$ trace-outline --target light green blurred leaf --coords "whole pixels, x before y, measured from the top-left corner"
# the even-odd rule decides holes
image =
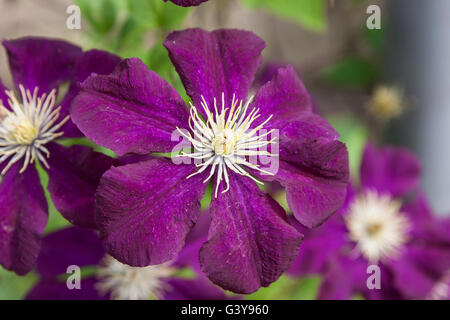
[[[368,130],[362,121],[349,114],[336,114],[328,116],[328,119],[332,125],[339,133],[341,135],[340,140],[346,144],[349,154],[349,163],[352,180],[357,183],[359,179],[359,171],[364,147],[368,139],[369,134]]]
[[[272,283],[269,287],[260,289],[254,293],[246,296],[246,299],[253,300],[312,300],[316,298],[321,281],[320,277],[307,277],[300,279],[291,277],[287,275],[282,275],[276,282]]]
[[[37,275],[33,273],[30,273],[24,276],[19,276],[12,272],[8,271],[4,269],[0,265],[0,300],[17,300],[22,299],[37,280]]]
[[[322,75],[323,79],[329,84],[336,85],[334,86],[362,89],[370,87],[376,80],[378,75],[376,68],[371,62],[365,59],[356,57],[351,57],[343,60],[332,66],[325,69]]]
[[[45,231],[46,234],[57,230],[70,225],[70,223],[64,218],[62,216],[55,207],[51,199],[51,197],[47,189],[49,178],[47,173],[37,161],[36,168],[38,172],[41,181],[41,185],[43,186],[48,206],[49,212],[49,217],[47,225]]]
[[[240,0],[245,4],[251,8],[260,8],[273,14],[281,18],[286,19],[301,25],[313,31],[320,32],[325,30],[327,24],[326,17],[327,1],[323,0]]]

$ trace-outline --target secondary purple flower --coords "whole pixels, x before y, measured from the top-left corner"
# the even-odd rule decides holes
[[[0,79],[0,171],[1,175],[0,192],[0,265],[21,275],[26,273],[33,268],[39,250],[40,236],[44,231],[48,217],[47,203],[41,183],[33,162],[38,161],[47,169],[49,176],[48,189],[56,207],[66,218],[72,222],[93,227],[94,193],[101,174],[113,164],[110,159],[94,152],[89,148],[78,146],[67,148],[56,143],[59,138],[83,136],[70,119],[69,106],[73,98],[79,92],[79,82],[84,80],[91,72],[110,73],[119,60],[116,57],[100,51],[90,51],[83,53],[80,48],[62,41],[37,38],[25,38],[4,42],[15,86],[19,94],[5,88]],[[70,83],[68,92],[61,100],[57,101],[59,86],[66,82]]]
[[[241,293],[249,293],[276,280],[289,266],[297,254],[302,237],[286,220],[286,213],[272,198],[258,188],[254,181],[278,181],[287,189],[288,201],[296,218],[308,227],[320,225],[340,207],[345,197],[348,175],[347,152],[344,145],[337,140],[338,134],[325,120],[311,111],[311,100],[304,86],[291,67],[280,69],[274,79],[261,88],[254,99],[246,99],[260,61],[264,42],[252,33],[238,30],[220,30],[209,33],[198,28],[169,34],[165,45],[192,101],[189,109],[174,89],[137,59],[124,59],[110,76],[91,76],[82,85],[83,89],[72,105],[72,117],[82,132],[99,144],[111,149],[120,155],[131,153],[171,152],[179,143],[171,138],[178,130],[193,146],[193,151],[184,155],[201,161],[196,167],[192,164],[174,164],[173,159],[159,158],[111,169],[103,176],[96,194],[97,219],[106,250],[119,261],[135,266],[144,266],[163,263],[174,258],[182,247],[186,236],[200,215],[200,200],[204,197],[207,181],[215,181],[210,211],[212,218],[209,238],[200,251],[201,268],[212,281],[226,289]],[[264,167],[248,162],[248,156],[263,155],[279,165],[278,172],[268,172]],[[276,130],[280,130],[278,141],[266,137]],[[279,147],[279,157],[276,152],[259,149],[267,146]]]
[[[82,299],[87,300],[110,299],[128,300],[161,299],[225,299],[226,296],[222,290],[215,286],[205,277],[199,274],[192,278],[182,278],[177,276],[177,272],[191,266],[195,267],[200,244],[196,239],[188,244],[181,252],[178,260],[160,265],[144,267],[132,267],[121,263],[105,253],[100,240],[95,232],[78,227],[71,227],[50,234],[42,239],[42,250],[37,262],[37,270],[40,276],[39,282],[31,289],[26,298],[34,300],[56,299],[61,300],[73,300]],[[88,268],[92,271],[80,281],[81,289],[69,289],[64,279],[69,266],[77,266],[81,268]]]
[[[187,7],[193,6],[197,6],[204,2],[209,1],[207,0],[170,0],[173,3],[180,6]],[[167,2],[168,0],[164,0],[164,2]]]
[[[420,163],[408,150],[400,148],[386,147],[378,150],[368,143],[365,149],[361,167],[361,191],[350,187],[346,202],[341,211],[320,228],[307,232],[302,250],[289,272],[296,275],[315,274],[322,274],[324,278],[319,297],[327,299],[347,299],[356,294],[360,294],[369,299],[422,299],[444,297],[445,288],[449,289],[450,261],[450,220],[440,220],[434,217],[423,194],[419,193],[412,199],[406,202],[406,196],[417,187],[420,176]],[[374,271],[368,269],[368,265],[379,265],[380,271],[381,289],[369,289],[367,283],[368,278]]]

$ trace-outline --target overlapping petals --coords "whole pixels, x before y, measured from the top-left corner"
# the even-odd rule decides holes
[[[80,48],[63,41],[32,37],[14,40],[3,41],[9,60],[16,90],[21,85],[32,93],[38,88],[37,95],[49,94],[53,90],[59,91],[64,83],[68,83],[68,93],[57,104],[61,106],[59,110],[59,121],[69,115],[69,108],[73,98],[79,92],[79,83],[93,72],[110,73],[119,61],[118,57],[102,51],[91,51],[83,53]],[[24,172],[20,172],[23,160],[19,159],[17,163],[7,171],[0,184],[1,219],[0,238],[0,263],[6,268],[22,275],[30,271],[34,266],[40,248],[40,236],[44,231],[47,221],[47,203],[35,165],[29,165]],[[55,141],[48,141],[45,146],[45,151],[50,168],[49,191],[56,206],[70,222],[95,228],[93,216],[95,188],[101,175],[111,166],[112,160],[85,147],[62,147]],[[83,136],[69,119],[61,129],[63,133],[61,137],[78,137]],[[0,99],[5,108],[9,105],[4,86],[0,80]]]
[[[83,84],[83,90],[74,100],[72,112],[72,118],[80,130],[95,142],[108,148],[120,155],[128,153],[147,154],[151,152],[170,152],[179,141],[171,141],[172,133],[176,127],[184,127],[188,120],[188,113],[185,104],[177,92],[154,72],[149,70],[142,61],[136,58],[130,58],[122,61],[111,75],[94,75],[88,78]]]
[[[199,214],[199,202],[207,188],[204,180],[210,170],[205,170],[202,174],[190,176],[199,169],[192,165],[176,165],[169,160],[153,159],[111,169],[102,177],[97,193],[97,221],[107,252],[120,261],[135,266],[160,263],[173,258],[182,247],[185,237],[196,221]],[[275,78],[260,90],[251,106],[260,108],[261,116],[255,120],[255,126],[272,115],[268,129],[279,129],[280,169],[274,177],[266,176],[258,178],[269,181],[276,180],[288,189],[289,204],[296,218],[308,227],[319,225],[338,209],[344,201],[348,176],[347,152],[344,145],[337,141],[338,135],[327,122],[312,112],[312,104],[304,86],[290,67],[280,70]],[[276,280],[289,266],[297,254],[302,235],[286,222],[285,212],[267,195],[258,189],[252,180],[229,171],[230,189],[214,198],[209,211],[212,222],[208,240],[200,251],[201,267],[213,282],[233,291],[249,293]],[[72,117],[78,128],[92,140],[111,149],[120,155],[170,152],[180,141],[172,141],[172,133],[178,128],[185,129],[189,127],[188,109],[174,89],[137,59],[124,59],[110,76],[91,76],[84,83],[72,106]],[[252,33],[239,30],[220,30],[209,32],[199,29],[171,32],[164,44],[189,96],[200,113],[206,114],[200,106],[203,98],[213,112],[214,102],[230,104],[233,98],[246,101],[257,69],[260,64],[264,42]],[[218,191],[225,191],[222,184]]]
[[[200,202],[207,186],[202,182],[205,176],[197,175],[187,181],[186,177],[193,172],[193,167],[189,165],[174,166],[169,159],[156,159],[148,161],[135,163],[111,169],[101,179],[96,198],[98,210],[97,219],[106,250],[112,254],[118,260],[133,266],[146,266],[152,264],[159,264],[174,259],[184,245],[185,238],[194,225],[200,213]]]

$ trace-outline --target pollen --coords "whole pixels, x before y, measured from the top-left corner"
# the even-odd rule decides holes
[[[69,116],[59,121],[61,107],[55,108],[56,90],[52,90],[48,95],[44,94],[38,98],[38,88],[36,87],[33,92],[26,90],[20,84],[21,102],[17,99],[13,91],[6,91],[8,99],[9,108],[0,103],[0,164],[8,160],[8,163],[0,174],[4,175],[12,165],[23,159],[23,164],[20,172],[22,173],[27,169],[28,165],[38,159],[45,167],[49,168],[46,158],[50,156],[49,152],[45,145],[50,142],[61,136],[64,132],[56,132],[69,120]]]
[[[254,158],[263,157],[277,157],[277,155],[267,151],[267,147],[277,142],[276,138],[267,139],[275,130],[263,130],[264,126],[271,120],[272,114],[267,119],[257,126],[252,127],[253,122],[260,117],[259,109],[255,108],[248,112],[252,97],[244,104],[242,100],[238,101],[234,94],[230,106],[226,106],[224,94],[222,92],[222,104],[220,109],[216,99],[214,99],[214,111],[210,110],[203,95],[201,105],[207,118],[205,123],[196,108],[191,102],[189,125],[191,132],[177,128],[178,132],[192,144],[194,151],[189,153],[183,152],[178,156],[185,156],[202,161],[196,165],[199,169],[187,178],[201,173],[210,167],[209,176],[204,180],[206,184],[216,173],[216,186],[215,195],[217,199],[220,183],[225,180],[226,186],[222,193],[229,191],[229,171],[249,178],[260,184],[264,184],[248,173],[245,167],[255,170],[267,175],[273,175],[273,173],[262,169],[258,163],[249,161],[250,157]]]

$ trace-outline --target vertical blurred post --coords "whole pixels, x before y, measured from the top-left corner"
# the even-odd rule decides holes
[[[411,101],[411,108],[404,118],[393,123],[388,140],[408,145],[417,153],[423,162],[423,172],[422,185],[430,199],[432,205],[439,214],[450,214],[450,0],[389,0],[389,15],[388,28],[389,48],[387,65],[388,79],[404,88]]]

